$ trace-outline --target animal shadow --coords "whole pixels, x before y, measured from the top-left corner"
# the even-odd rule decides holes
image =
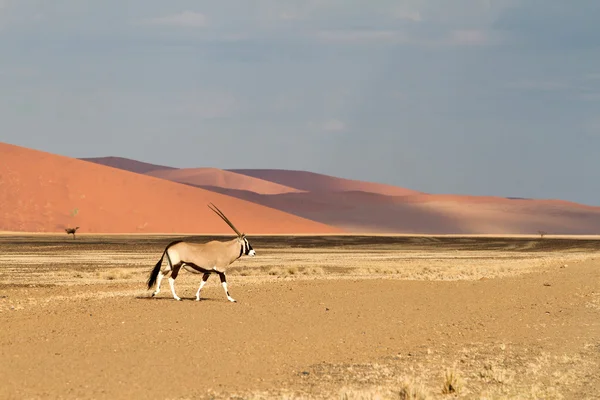
[[[165,301],[176,301],[171,297],[153,297],[150,295],[143,295],[145,296],[140,295],[135,297],[136,299],[141,300]],[[195,297],[181,297],[180,295],[181,301],[191,301],[196,302],[196,301]],[[210,297],[204,297],[198,302],[211,301],[216,301],[217,299]]]

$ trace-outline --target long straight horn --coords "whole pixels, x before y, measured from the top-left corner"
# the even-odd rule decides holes
[[[213,211],[223,219],[235,232],[240,238],[242,235],[229,220],[224,214],[224,213],[220,211],[213,203],[209,203],[211,204],[207,206]],[[212,204],[214,208],[211,207]]]

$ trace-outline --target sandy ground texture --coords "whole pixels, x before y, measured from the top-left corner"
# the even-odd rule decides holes
[[[210,278],[199,303],[193,300],[201,276],[182,272],[175,283],[182,302],[173,301],[166,279],[159,295],[153,299],[145,286],[147,275],[170,239],[166,237],[77,237],[39,235],[35,236],[0,236],[0,399],[66,398],[146,398],[169,399],[215,398],[472,399],[598,399],[600,390],[600,240],[503,238],[353,237],[257,237],[252,242],[258,256],[237,260],[229,272],[229,290],[238,303],[228,303],[216,277]]]

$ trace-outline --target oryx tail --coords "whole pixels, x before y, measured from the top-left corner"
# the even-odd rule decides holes
[[[166,253],[169,264],[170,265],[171,265],[171,261],[167,251],[170,247],[183,241],[179,240],[178,241],[174,241],[168,244],[165,249],[157,263],[151,272],[151,273],[148,279],[147,284],[148,289],[152,288],[156,282],[158,275],[160,271],[163,259]]]

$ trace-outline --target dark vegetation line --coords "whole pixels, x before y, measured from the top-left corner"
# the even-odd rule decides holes
[[[455,237],[431,236],[424,237],[418,236],[370,236],[366,235],[346,236],[270,236],[252,235],[252,242],[256,248],[305,248],[309,249],[332,248],[366,250],[370,247],[403,250],[427,250],[436,251],[452,249],[467,251],[472,250],[491,250],[529,252],[548,251],[580,250],[600,250],[600,239],[542,238]],[[77,241],[65,236],[15,236],[0,236],[0,245],[29,245],[37,247],[58,246],[86,248],[100,247],[105,248],[112,246],[121,249],[128,249],[139,246],[162,247],[172,240],[184,239],[199,242],[228,239],[230,235],[217,235],[213,236],[195,235],[130,237],[124,236],[119,237],[97,236],[78,236]]]

